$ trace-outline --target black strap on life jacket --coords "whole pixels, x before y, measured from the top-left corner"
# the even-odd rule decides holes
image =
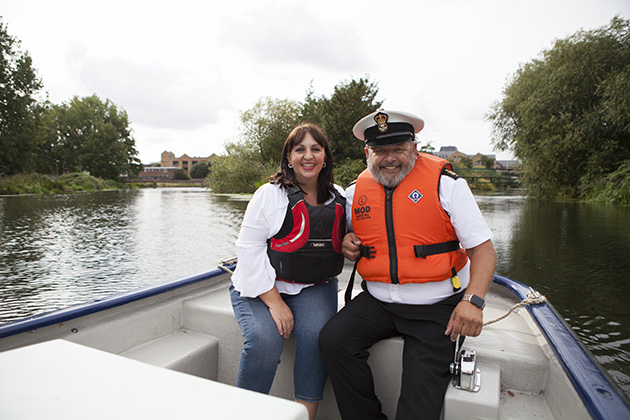
[[[461,248],[458,241],[447,241],[449,242],[425,245],[414,245],[414,251],[416,258],[426,258],[427,256],[456,251]],[[344,299],[346,305],[352,298],[352,291],[358,263],[362,257],[373,258],[376,252],[373,246],[368,246],[360,245],[360,250],[361,254],[354,264],[353,268],[345,294]],[[458,291],[460,288],[454,285],[454,291]],[[453,277],[456,277],[456,272],[454,272]]]
[[[352,292],[358,261],[363,257],[370,258],[374,258],[375,253],[374,246],[369,246],[359,245],[361,254],[354,264],[353,269],[346,290],[344,297],[345,305],[352,299]]]
[[[441,243],[424,245],[414,245],[414,252],[416,258],[426,258],[427,256],[445,253],[456,251],[460,249],[460,242],[453,240],[455,241],[450,241]]]

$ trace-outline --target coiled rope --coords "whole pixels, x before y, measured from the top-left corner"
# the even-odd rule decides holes
[[[493,323],[497,322],[505,318],[511,314],[515,310],[521,307],[528,305],[542,304],[547,301],[546,297],[537,292],[532,289],[530,289],[527,295],[527,297],[520,302],[516,304],[511,308],[503,315],[493,320],[485,322],[483,326],[489,325]]]
[[[237,263],[237,258],[235,257],[233,258],[225,259],[218,262],[217,265],[218,267],[231,274],[233,274],[233,271],[228,268],[227,265],[232,265]]]

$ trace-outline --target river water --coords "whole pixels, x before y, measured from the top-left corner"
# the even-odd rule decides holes
[[[201,188],[160,188],[42,196],[0,197],[0,324],[172,279],[182,278],[214,269],[218,261],[235,256],[235,242],[247,202],[244,198],[214,195]],[[479,205],[494,235],[493,241],[498,255],[497,273],[530,285],[547,297],[625,392],[630,395],[630,322],[627,299],[630,294],[630,208],[608,205],[532,200],[519,195],[476,195]]]

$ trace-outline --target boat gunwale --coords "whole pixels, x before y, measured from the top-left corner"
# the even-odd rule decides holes
[[[540,329],[557,358],[562,368],[574,387],[592,418],[598,420],[630,418],[630,401],[621,389],[606,371],[549,301],[539,304],[526,306],[527,310],[536,324]],[[528,298],[528,293],[535,290],[530,286],[509,278],[495,274],[492,281],[509,289],[522,301]]]
[[[152,285],[81,304],[36,315],[30,317],[0,325],[0,339],[39,329],[114,308],[179,289],[191,285],[225,274],[227,272],[219,267],[211,271],[191,276]],[[224,266],[233,271],[236,264]]]

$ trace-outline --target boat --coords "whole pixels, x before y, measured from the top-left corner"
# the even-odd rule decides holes
[[[237,260],[231,260],[206,273],[171,281],[10,323],[0,325],[0,419],[138,419],[195,418],[301,420],[308,418],[305,408],[292,400],[292,367],[295,348],[293,338],[287,341],[270,396],[235,388],[238,366],[243,340],[231,307],[228,289]],[[549,302],[535,290],[513,279],[496,274],[486,296],[485,325],[481,336],[467,338],[452,362],[453,382],[445,396],[443,419],[630,419],[630,404],[628,399]],[[402,338],[390,338],[371,347],[369,361],[375,376],[376,392],[388,417],[394,418],[400,386]],[[318,420],[336,420],[340,418],[329,382],[317,415]],[[349,275],[350,264],[339,279],[341,285]],[[339,291],[339,308],[344,304],[344,290]],[[353,294],[360,291],[357,281]]]

